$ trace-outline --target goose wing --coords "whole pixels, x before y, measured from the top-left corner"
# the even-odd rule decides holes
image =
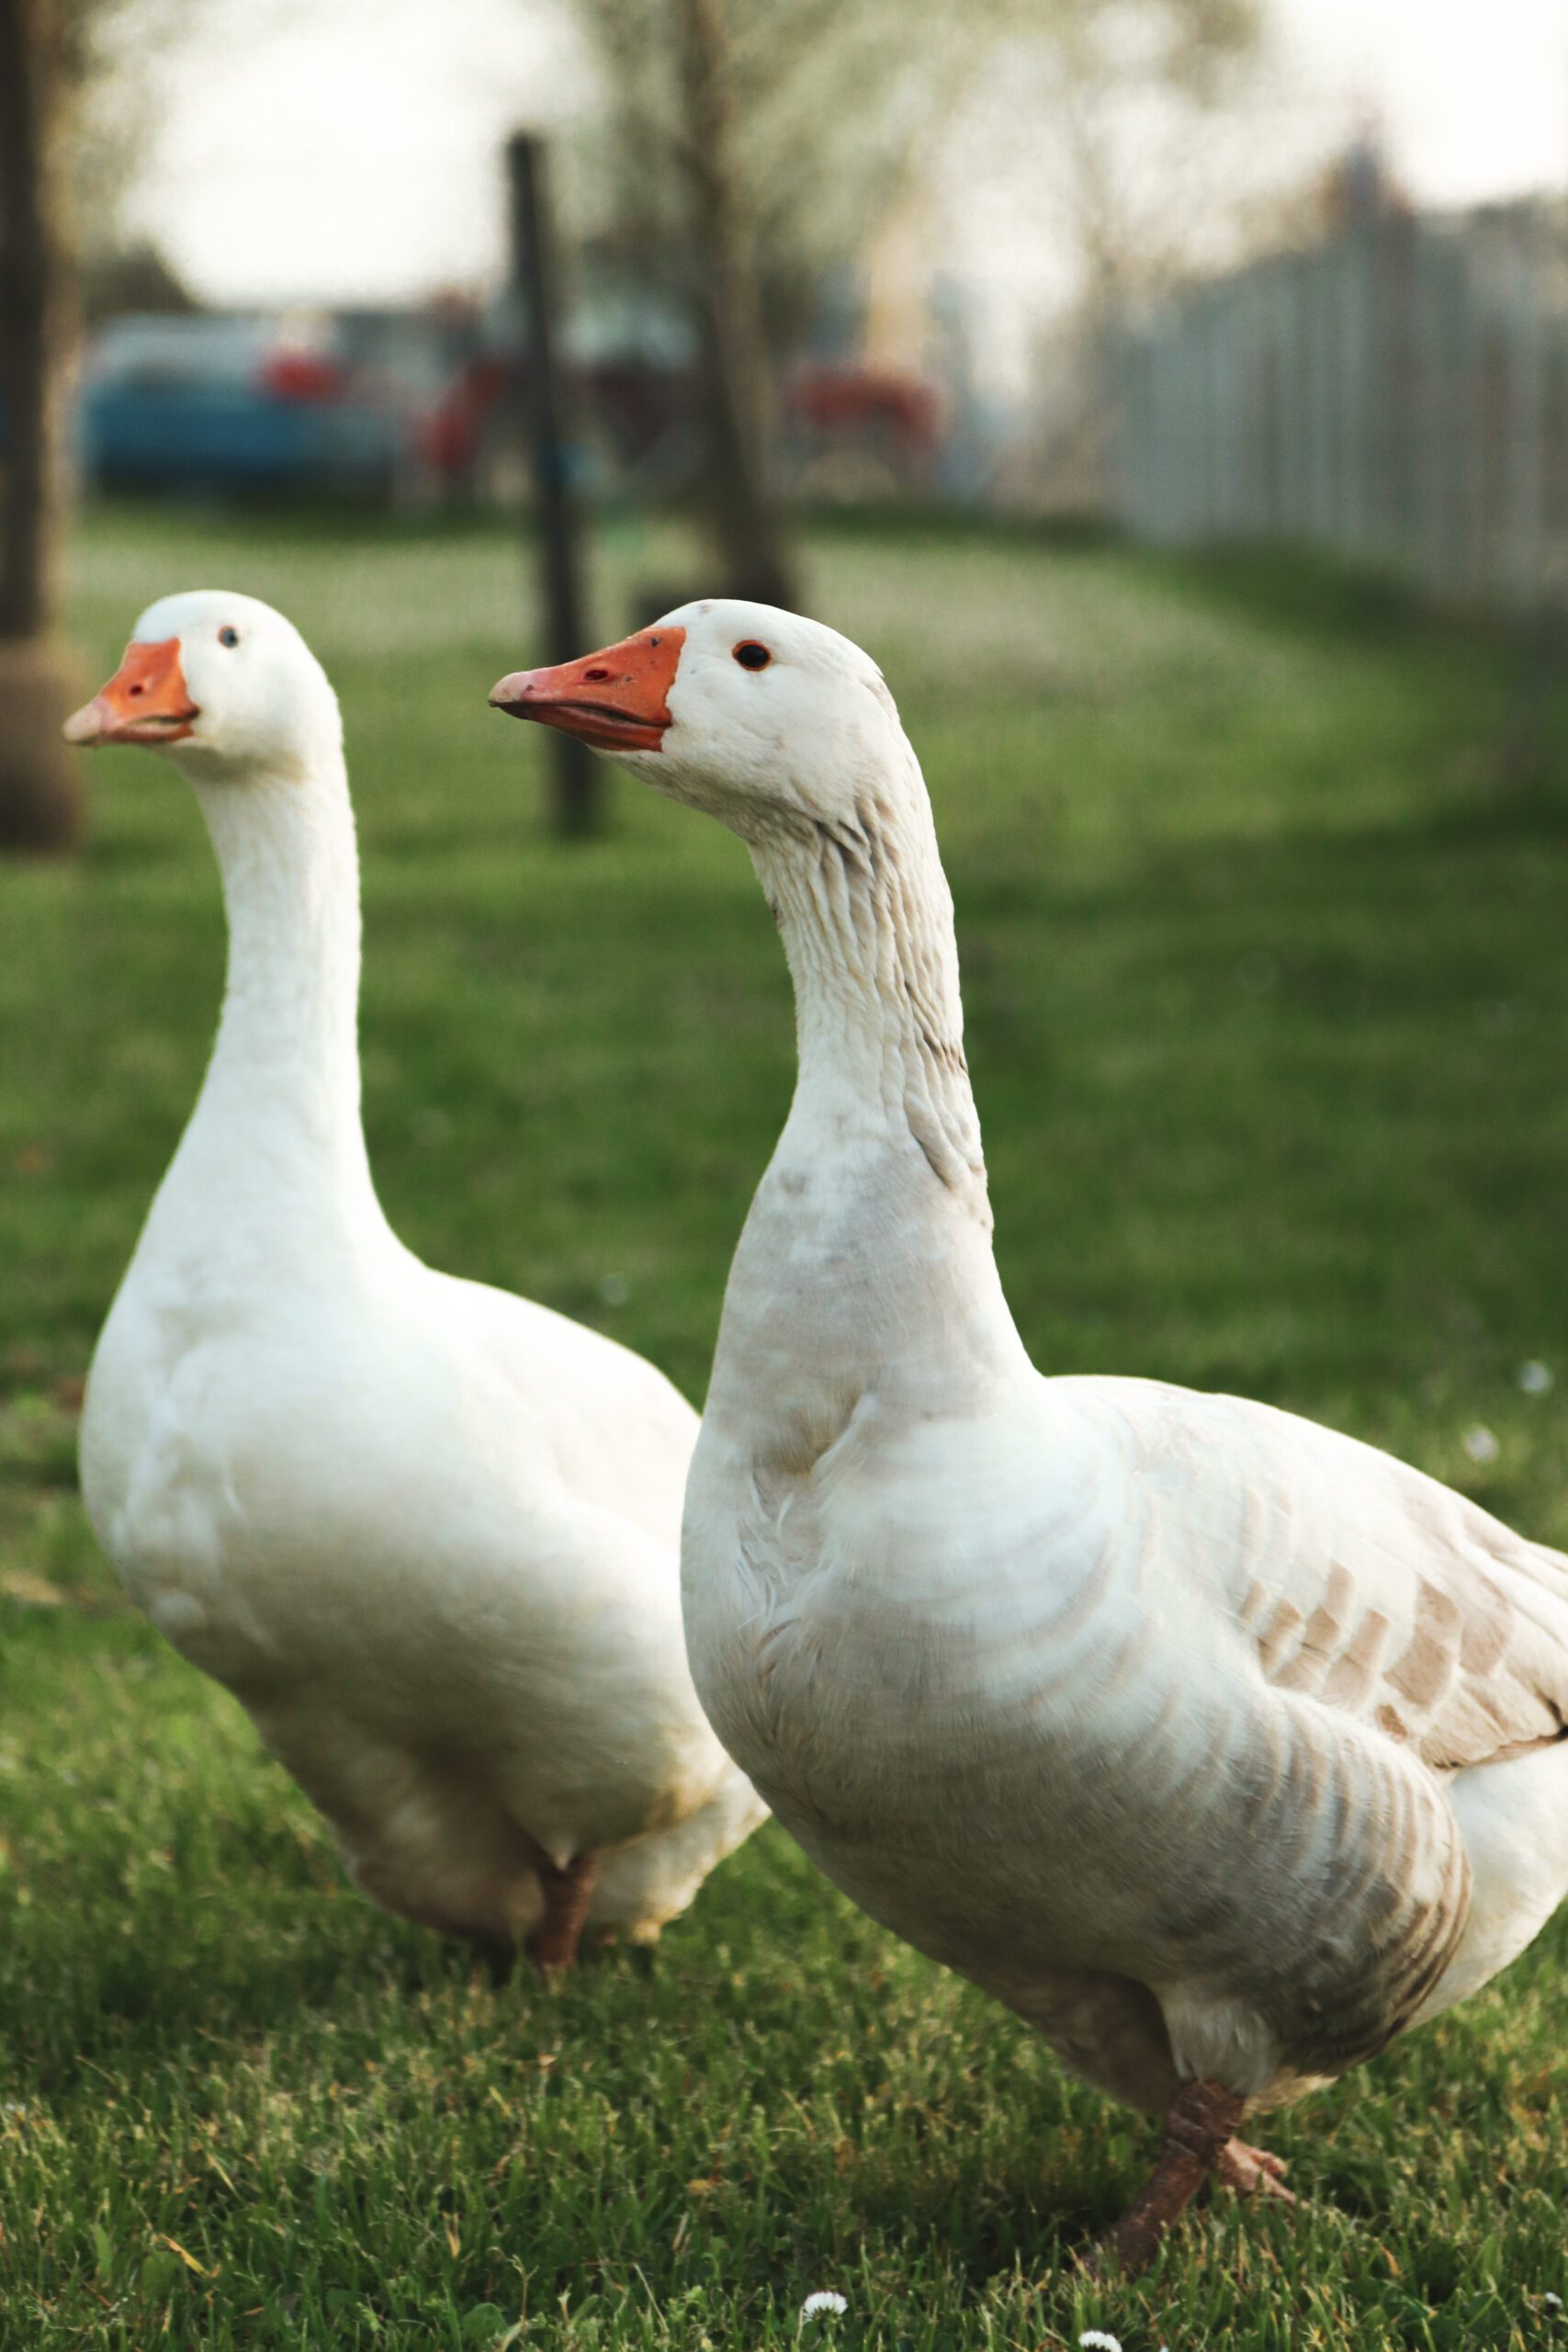
[[[1453,1771],[1513,1756],[1568,1736],[1568,1556],[1521,1538],[1471,1500],[1374,1448],[1303,1419],[1243,1400],[1118,1381],[1127,1396],[1128,1426],[1142,1466],[1164,1490],[1168,1510],[1185,1533],[1189,1572],[1215,1581],[1221,1600],[1269,1683],[1361,1719],[1415,1752],[1434,1770]]]

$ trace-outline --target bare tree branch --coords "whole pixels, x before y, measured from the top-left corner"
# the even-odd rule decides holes
[[[938,0],[776,0],[764,10],[750,0],[580,0],[604,67],[610,101],[610,137],[601,155],[618,180],[615,221],[621,248],[689,310],[702,357],[707,504],[725,575],[787,602],[788,571],[770,491],[767,458],[771,361],[829,266],[854,252],[907,163],[922,121],[951,92],[961,43],[955,13]]]

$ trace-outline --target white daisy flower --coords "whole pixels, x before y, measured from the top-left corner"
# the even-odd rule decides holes
[[[835,2290],[818,2290],[807,2296],[800,2308],[798,2324],[803,2326],[807,2323],[823,2314],[841,2315],[848,2311],[847,2298]]]

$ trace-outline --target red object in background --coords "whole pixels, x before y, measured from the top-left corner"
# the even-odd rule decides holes
[[[939,446],[942,416],[940,397],[932,387],[915,377],[893,371],[815,364],[797,372],[789,387],[784,406],[791,422],[827,434],[864,433],[869,430],[887,433],[907,456],[931,456]]]
[[[328,356],[306,350],[284,348],[268,356],[258,372],[261,388],[272,396],[283,400],[330,401],[343,397],[348,384],[344,369]]]
[[[504,356],[482,354],[458,366],[435,405],[419,423],[422,454],[444,480],[460,481],[477,461],[487,420],[504,397],[509,368]]]
[[[635,360],[607,360],[574,372],[568,386],[580,422],[591,414],[623,462],[636,466],[676,424],[692,399],[690,382],[684,372],[659,368]],[[457,367],[436,403],[419,422],[420,449],[426,461],[448,482],[460,482],[479,460],[491,419],[506,399],[512,365],[504,354],[476,355]]]

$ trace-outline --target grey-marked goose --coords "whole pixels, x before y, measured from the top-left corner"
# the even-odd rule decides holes
[[[753,604],[693,603],[634,639],[579,662],[502,680],[492,702],[579,734],[662,793],[716,817],[744,839],[783,934],[797,998],[798,1087],[736,1253],[685,1508],[682,1560],[687,1644],[698,1691],[719,1736],[809,1855],[873,1917],[1017,2010],[1081,2075],[1164,2123],[1153,2175],[1111,2235],[1114,2257],[1140,2266],[1207,2174],[1274,2189],[1278,2167],[1236,2135],[1251,2115],[1337,2075],[1484,1984],[1529,1943],[1568,1888],[1568,1560],[1371,1446],[1267,1406],[1134,1378],[1040,1376],[1027,1357],[998,1281],[979,1128],[965,1063],[951,904],[921,774],[879,670],[858,647],[814,621]]]

